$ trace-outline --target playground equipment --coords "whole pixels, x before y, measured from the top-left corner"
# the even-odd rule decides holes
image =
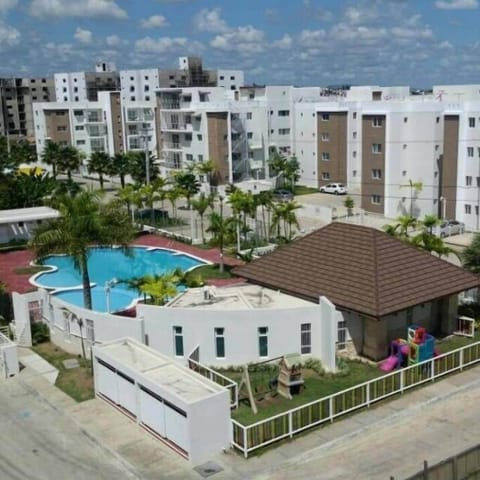
[[[277,389],[278,393],[285,398],[292,399],[292,395],[300,393],[304,385],[301,368],[302,360],[300,355],[296,354],[289,354],[284,356],[280,362],[280,370],[279,372]]]
[[[431,358],[436,355],[435,348],[435,338],[431,335],[427,333],[425,328],[415,325],[411,325],[407,330],[407,340],[401,338],[392,341],[390,347],[390,356],[380,365],[380,369],[386,372],[391,371],[396,368],[399,368],[418,363]]]

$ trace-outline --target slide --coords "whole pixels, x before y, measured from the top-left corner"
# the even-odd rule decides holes
[[[393,370],[397,366],[398,362],[398,357],[394,355],[393,355],[389,357],[381,364],[380,368],[382,371],[389,372]]]

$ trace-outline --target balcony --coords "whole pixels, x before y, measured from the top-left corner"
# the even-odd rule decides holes
[[[160,108],[164,110],[178,110],[182,107],[180,107],[180,102],[170,101],[161,101]]]
[[[163,142],[163,146],[162,144],[164,150],[182,150],[182,146],[181,146],[180,142]]]

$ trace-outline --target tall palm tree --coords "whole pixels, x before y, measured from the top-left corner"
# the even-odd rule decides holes
[[[191,201],[191,205],[195,211],[197,211],[200,217],[200,223],[202,239],[202,243],[205,244],[204,220],[204,216],[207,208],[212,206],[213,200],[211,196],[207,196],[202,192],[199,197]]]
[[[44,148],[42,152],[41,157],[41,161],[52,168],[52,175],[55,180],[57,173],[57,168],[58,164],[61,159],[61,148],[60,144],[49,140],[45,144]]]
[[[68,179],[70,181],[72,181],[72,171],[78,170],[82,162],[82,155],[79,150],[75,147],[67,145],[60,148],[60,157],[57,162],[58,169],[67,173]]]
[[[191,198],[199,192],[200,188],[200,184],[196,177],[194,173],[190,171],[182,172],[176,174],[174,178],[174,182],[176,187],[182,192],[185,197],[187,201],[187,208],[190,209]]]
[[[213,212],[209,215],[210,224],[206,231],[212,234],[210,242],[213,246],[218,246],[220,251],[220,271],[224,272],[224,264],[223,259],[224,247],[228,240],[232,232],[232,228],[235,223],[234,217],[223,217],[222,205],[221,208],[221,213]]]
[[[87,167],[89,174],[94,173],[99,175],[100,188],[103,190],[104,184],[104,175],[109,175],[112,171],[112,161],[110,157],[106,152],[98,151],[91,154]]]
[[[128,244],[134,237],[134,231],[127,214],[120,212],[116,203],[101,204],[99,193],[91,191],[83,191],[74,197],[66,196],[59,197],[52,205],[60,211],[61,217],[40,224],[35,231],[30,244],[37,258],[54,253],[63,253],[72,256],[75,268],[81,273],[85,308],[91,309],[92,305],[90,281],[88,266],[89,246],[94,245],[108,246],[118,245],[128,251]]]
[[[176,203],[178,199],[182,196],[182,192],[177,188],[175,187],[166,191],[166,198],[170,201],[172,208],[172,214],[175,219],[176,217]]]
[[[121,152],[114,155],[112,159],[111,168],[111,175],[118,175],[120,179],[121,189],[125,188],[125,178],[130,172],[130,157],[126,152]]]
[[[281,229],[283,225],[283,235],[284,241],[289,242],[292,238],[292,227],[295,226],[299,229],[299,223],[295,211],[301,207],[301,205],[294,201],[276,203],[273,210],[271,230],[276,232],[278,238],[281,238]]]
[[[261,208],[263,226],[264,238],[267,241],[269,237],[270,225],[270,217],[273,206],[273,192],[270,190],[260,192],[257,196],[257,203]],[[267,217],[265,216],[267,212]]]
[[[203,176],[206,177],[206,182],[210,185],[208,186],[212,186],[213,176],[214,171],[215,169],[213,161],[210,159],[201,162],[199,162],[195,165],[195,169],[198,174]]]
[[[140,286],[140,291],[151,298],[153,304],[158,305],[164,305],[178,293],[177,283],[178,285],[178,279],[174,272],[170,273],[166,273],[162,275],[154,275],[156,276],[148,275],[143,277],[143,281]]]
[[[464,267],[472,272],[477,274],[480,273],[480,234],[476,233],[472,241],[466,248],[463,252],[462,257]]]
[[[134,220],[134,210],[133,205],[137,208],[141,208],[143,200],[140,189],[130,184],[116,192],[116,196],[120,201],[126,205],[128,214],[132,216],[132,223]]]

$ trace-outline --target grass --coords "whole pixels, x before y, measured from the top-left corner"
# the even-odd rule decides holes
[[[472,343],[480,341],[480,331],[476,331],[473,338],[462,336],[456,335],[452,335],[443,339],[437,340],[436,344],[436,348],[442,353],[446,353],[453,350],[463,347]]]
[[[192,275],[196,276],[200,275],[204,280],[211,279],[226,279],[233,278],[233,275],[230,273],[231,267],[224,265],[224,271],[220,273],[219,267],[216,263],[215,265],[207,265],[199,267],[192,271]]]
[[[253,395],[259,398],[256,402],[258,409],[258,414],[254,415],[249,405],[243,402],[239,406],[232,414],[233,418],[243,424],[247,425],[313,401],[375,378],[383,374],[378,367],[356,361],[345,361],[348,367],[345,373],[320,375],[309,369],[302,370],[305,383],[305,387],[300,395],[295,395],[291,401],[278,395],[273,396],[269,394]],[[253,391],[262,385],[268,391],[268,382],[275,375],[269,372],[254,372],[250,377]],[[242,373],[227,371],[220,372],[238,382]]]
[[[19,275],[32,275],[41,272],[49,270],[49,268],[41,266],[30,266],[28,267],[23,267],[15,269],[14,270],[15,273]]]
[[[300,185],[296,185],[295,188],[294,195],[305,195],[310,194],[317,193],[319,192],[318,188],[314,188]]]
[[[35,352],[59,370],[59,374],[56,381],[56,386],[65,393],[78,402],[80,402],[94,398],[94,390],[92,370],[90,361],[64,351],[50,342],[45,342],[32,347]],[[72,369],[66,369],[63,364],[63,360],[78,358],[80,367]]]

